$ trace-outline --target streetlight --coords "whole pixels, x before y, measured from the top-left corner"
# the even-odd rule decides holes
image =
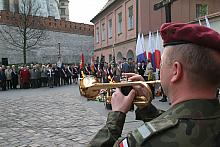
[[[61,57],[60,48],[60,41],[58,44],[58,59],[59,61]]]
[[[57,65],[60,69],[62,64],[61,62],[61,58],[60,47],[60,41],[58,44],[58,60]]]

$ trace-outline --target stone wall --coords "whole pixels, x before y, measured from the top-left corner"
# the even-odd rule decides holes
[[[36,20],[41,24],[41,28],[52,31],[64,32],[69,33],[86,35],[91,36],[95,35],[94,34],[94,32],[93,25],[68,21],[67,21],[64,19],[55,19],[55,17],[50,17],[52,16],[47,17],[33,16],[28,16],[28,20],[31,21],[36,21]],[[19,23],[21,19],[21,15],[19,13],[15,13],[8,11],[3,10],[1,11],[0,12],[0,24],[11,25],[15,25]]]
[[[60,43],[60,50],[61,56],[63,63],[79,63],[80,61],[80,54],[84,52],[85,58],[85,62],[90,62],[88,49],[93,49],[93,42],[94,38],[93,36],[89,36],[77,34],[73,34],[60,32],[46,31],[47,37],[47,39],[41,42],[36,46],[28,51],[27,52],[27,63],[37,62],[40,63],[56,63],[58,60],[59,51],[59,47],[58,43]],[[22,63],[23,61],[23,54],[21,49],[16,48],[9,44],[4,39],[0,39],[0,63],[2,58],[8,58],[9,64]],[[0,26],[1,28],[3,25]]]

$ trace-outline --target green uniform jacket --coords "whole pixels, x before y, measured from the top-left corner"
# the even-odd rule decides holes
[[[105,126],[100,130],[92,140],[88,146],[91,147],[112,147],[113,145],[116,147],[142,147],[140,146],[147,147],[207,147],[220,147],[220,106],[219,102],[216,98],[215,100],[191,100],[183,102],[174,106],[167,111],[151,121],[147,122],[143,125],[127,135],[127,137],[120,137],[121,135],[126,115],[120,112],[110,112]],[[143,118],[143,111],[142,116]]]

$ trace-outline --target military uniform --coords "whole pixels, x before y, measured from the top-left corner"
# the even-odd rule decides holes
[[[106,125],[101,129],[93,139],[88,146],[93,147],[112,147],[114,143],[114,147],[154,147],[159,147],[161,146],[168,147],[220,147],[220,106],[219,102],[216,98],[215,100],[191,100],[180,103],[174,106],[164,113],[155,119],[151,120],[127,135],[128,137],[120,138],[125,120],[126,115],[120,112],[111,112],[109,113]],[[141,112],[143,117],[143,112]],[[147,114],[145,116],[147,117]]]
[[[126,114],[119,112],[110,112],[106,124],[97,134],[92,140],[89,145],[91,147],[116,147],[192,147],[220,147],[220,105],[217,96],[215,99],[213,93],[219,85],[220,78],[219,65],[218,67],[220,49],[219,47],[220,37],[219,33],[209,28],[196,24],[174,23],[164,23],[160,29],[160,33],[163,40],[163,46],[175,46],[167,51],[163,59],[165,66],[160,66],[163,73],[161,76],[168,79],[164,81],[161,77],[162,83],[168,89],[167,92],[175,105],[167,111],[160,115],[156,109],[151,105],[143,109],[137,111],[136,118],[146,121],[144,124],[129,134],[125,137],[120,138],[125,120]],[[188,72],[184,68],[191,65],[193,61],[181,62],[175,59],[181,59],[180,55],[172,55],[169,57],[167,56],[174,53],[170,50],[179,48],[174,45],[188,45],[192,47],[197,47],[201,46],[203,54],[193,55],[192,57],[204,60],[203,63],[207,62],[208,65],[213,65],[212,69],[207,67],[200,71],[193,66],[200,64],[198,60],[189,70],[193,71],[192,77],[188,76]],[[193,77],[198,75],[198,79],[201,78],[201,82],[198,81],[199,87],[195,87],[194,82],[197,82],[196,80],[190,82]],[[205,80],[203,80],[209,72],[213,74]],[[211,50],[207,54],[208,57],[203,57],[207,50]],[[204,95],[201,97],[193,97],[193,95]],[[170,61],[177,63],[172,63],[172,66],[168,65]],[[190,86],[185,89],[182,88],[186,86]],[[118,110],[123,110],[126,112],[123,108]],[[154,120],[154,116],[158,116]],[[187,50],[189,47],[185,46]],[[171,53],[167,54],[169,50]],[[208,94],[207,98],[204,97]],[[195,44],[193,46],[189,44]],[[212,61],[211,58],[215,58]],[[174,86],[177,86],[175,90]]]

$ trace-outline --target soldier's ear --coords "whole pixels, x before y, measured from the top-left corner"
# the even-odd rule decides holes
[[[172,78],[171,76],[171,82],[176,82],[182,79],[183,73],[183,68],[181,63],[177,61],[175,61],[172,66],[172,71],[171,72],[172,76],[171,74]]]

